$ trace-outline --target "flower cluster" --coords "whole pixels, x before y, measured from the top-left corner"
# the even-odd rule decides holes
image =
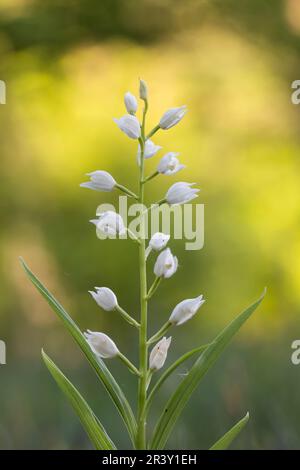
[[[85,337],[94,353],[102,358],[110,358],[119,357],[129,368],[133,372],[139,376],[140,401],[139,406],[143,407],[152,374],[164,366],[172,338],[164,336],[169,328],[183,324],[193,317],[204,302],[202,295],[192,299],[186,299],[177,304],[170,315],[168,320],[152,338],[147,339],[147,304],[163,279],[167,279],[174,275],[178,268],[178,260],[167,246],[171,235],[157,232],[151,238],[147,247],[144,240],[135,237],[140,246],[140,260],[141,282],[140,288],[141,304],[141,313],[139,322],[125,311],[119,304],[115,294],[109,287],[97,287],[89,292],[99,307],[108,312],[117,311],[129,323],[137,328],[140,333],[140,361],[139,368],[135,367],[119,350],[114,341],[102,332],[95,332],[87,330]],[[138,99],[128,91],[123,98],[127,114],[114,120],[120,130],[130,138],[138,141],[137,154],[137,161],[140,177],[140,191],[138,195],[126,187],[117,182],[111,174],[103,170],[97,170],[87,174],[91,181],[81,183],[80,187],[106,192],[118,189],[142,203],[145,184],[153,178],[162,175],[171,176],[186,168],[179,160],[177,151],[167,152],[158,162],[155,173],[145,177],[144,172],[144,161],[153,157],[163,148],[153,142],[152,138],[157,131],[169,129],[178,124],[187,112],[186,105],[170,109],[164,113],[159,122],[149,134],[145,134],[145,119],[148,106],[148,89],[146,83],[141,79],[140,84],[140,99],[144,101],[143,115],[141,122],[136,115],[138,108]],[[160,202],[175,205],[187,203],[197,197],[199,189],[195,188],[195,183],[177,182],[170,186],[164,197]],[[98,218],[90,220],[96,227],[98,231],[107,235],[123,235],[127,230],[120,215],[112,211],[97,213]],[[146,263],[151,252],[159,252],[155,262],[153,270],[155,277],[152,285],[148,290]],[[148,348],[151,343],[156,343],[151,351],[148,356]],[[140,445],[144,445],[143,437]],[[140,434],[145,432],[140,428]]]

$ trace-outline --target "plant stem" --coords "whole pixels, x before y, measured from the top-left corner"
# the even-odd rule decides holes
[[[125,193],[129,196],[134,198],[134,199],[138,200],[138,196],[133,192],[124,186],[118,183],[117,182],[115,186],[121,191]]]
[[[137,428],[136,449],[146,449],[146,412],[147,390],[148,364],[147,326],[147,284],[146,261],[145,250],[146,252],[145,238],[144,229],[145,231],[144,214],[141,214],[141,236],[139,248],[140,291],[140,305],[141,311],[140,318],[139,351],[139,357],[140,373],[138,389],[138,409]],[[141,131],[140,145],[141,149],[140,175],[139,188],[139,200],[140,204],[144,204],[144,186],[143,182],[144,178],[144,159],[145,137],[145,119],[148,106],[147,101],[145,101]]]
[[[158,208],[158,207],[166,202],[165,198],[158,201],[157,202],[152,204],[147,208],[144,211],[141,215],[142,216],[148,214],[150,211],[155,209]]]
[[[135,328],[140,328],[140,327],[139,323],[126,312],[123,308],[118,305],[117,305],[116,309],[127,322],[131,325],[137,327]]]
[[[172,325],[173,324],[169,321],[167,321],[156,334],[151,337],[148,341],[148,345],[149,345],[160,340],[163,336],[169,329]]]
[[[150,254],[152,250],[151,246],[149,244],[148,247],[146,249],[145,256],[147,262],[148,257]]]
[[[156,277],[148,292],[147,296],[147,300],[148,300],[152,297],[156,290],[159,286],[162,280],[162,277]]]
[[[137,237],[136,236],[131,230],[127,228],[127,232],[130,236],[132,239],[133,240],[139,244],[140,244],[140,239]]]
[[[140,376],[140,372],[139,371],[131,362],[127,357],[120,352],[119,351],[118,356],[123,363],[128,367],[131,372],[139,376]]]
[[[156,171],[150,175],[143,180],[143,184],[144,184],[159,175],[159,173],[160,172]]]
[[[159,124],[158,126],[157,124],[149,133],[146,137],[145,141],[146,140],[147,140],[153,136],[160,128]]]

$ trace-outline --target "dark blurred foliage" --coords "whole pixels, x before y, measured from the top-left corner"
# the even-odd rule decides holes
[[[67,48],[80,44],[85,41],[100,41],[113,38],[126,38],[142,43],[157,41],[164,37],[177,32],[198,26],[208,21],[221,22],[225,25],[232,27],[240,33],[249,35],[252,40],[264,38],[273,44],[286,45],[299,49],[299,39],[291,33],[283,17],[283,0],[244,0],[240,1],[232,0],[187,0],[183,2],[179,0],[74,0],[67,1],[61,0],[33,0],[12,17],[10,13],[10,8],[2,13],[0,21],[0,28],[7,36],[13,48],[20,49],[37,46],[48,51],[61,53]]]

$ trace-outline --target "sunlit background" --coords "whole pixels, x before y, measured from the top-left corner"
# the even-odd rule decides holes
[[[0,449],[77,449],[91,447],[78,421],[40,359],[42,346],[92,404],[115,441],[123,448],[129,445],[117,412],[73,341],[42,298],[25,277],[17,259],[21,255],[69,311],[81,327],[105,331],[132,360],[136,361],[136,334],[115,314],[99,310],[87,291],[95,286],[110,286],[117,294],[121,305],[138,317],[138,271],[136,246],[131,241],[99,241],[89,220],[94,217],[97,204],[118,201],[115,193],[97,193],[79,188],[87,172],[102,168],[111,172],[118,181],[136,190],[136,144],[119,131],[111,118],[124,114],[123,95],[128,90],[137,94],[139,76],[148,82],[150,93],[149,127],[154,126],[166,108],[186,104],[190,112],[176,128],[157,134],[154,142],[163,146],[163,151],[178,151],[187,168],[174,177],[162,177],[149,183],[147,201],[160,199],[171,183],[182,180],[197,181],[202,190],[198,201],[205,204],[205,247],[200,251],[185,251],[182,240],[170,243],[179,258],[180,268],[175,276],[164,283],[151,303],[150,316],[153,331],[162,324],[178,301],[204,293],[207,301],[193,321],[174,331],[168,363],[184,352],[211,339],[229,321],[268,287],[266,300],[198,388],[167,444],[169,448],[207,448],[249,410],[252,419],[233,447],[253,449],[300,448],[299,368],[290,364],[291,342],[300,337],[299,307],[300,299],[300,275],[299,108],[291,104],[291,81],[299,79],[300,11],[298,0],[225,0],[74,0],[0,0],[0,79],[7,83],[7,104],[0,107],[1,216],[0,319],[0,338],[7,343],[7,366],[0,366]],[[135,380],[114,360],[108,365],[128,395],[135,399]],[[151,428],[163,405],[186,369],[187,365],[166,383],[153,409]],[[148,172],[154,169],[159,157],[147,161]],[[153,257],[148,271],[151,276]]]

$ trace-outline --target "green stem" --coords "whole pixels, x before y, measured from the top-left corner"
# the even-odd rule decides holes
[[[159,331],[148,340],[148,346],[153,343],[158,341],[169,329],[172,325],[173,324],[169,321],[163,325]]]
[[[150,385],[153,373],[153,371],[151,370],[148,371],[147,380],[147,391],[149,387],[149,385]],[[148,404],[148,399],[147,402]]]
[[[119,351],[118,356],[122,362],[126,365],[131,372],[139,376],[140,376],[140,372],[139,371],[131,362],[127,357],[120,352]]]
[[[140,328],[140,324],[134,319],[123,309],[118,305],[116,308],[116,309],[127,322],[131,325],[137,327],[135,328]]]
[[[160,174],[158,173],[160,172],[156,171],[150,175],[143,180],[143,184],[144,184],[154,178],[158,175]]]
[[[147,284],[146,261],[145,253],[146,249],[144,232],[145,228],[144,217],[145,217],[143,213],[141,216],[141,242],[139,246],[139,259],[140,281],[140,305],[141,311],[140,318],[139,351],[139,355],[140,373],[138,389],[138,407],[137,428],[136,449],[147,449],[146,436],[146,412],[147,390],[148,366],[147,324]],[[140,175],[139,188],[139,200],[140,204],[144,204],[144,187],[143,183],[144,177],[144,158],[145,136],[145,119],[148,107],[147,101],[145,101],[141,131],[140,145],[141,149]]]
[[[158,126],[157,124],[149,133],[146,137],[145,141],[146,140],[147,140],[153,136],[160,128],[159,124]]]
[[[130,190],[124,186],[118,183],[117,182],[115,186],[121,191],[125,193],[129,196],[134,198],[134,199],[138,200],[138,196]]]
[[[152,250],[151,246],[149,244],[148,247],[147,246],[145,254],[146,260],[147,262],[148,257],[150,254]]]
[[[141,240],[128,228],[126,229],[128,234],[129,234],[132,239],[133,240],[139,244],[141,243]]]
[[[141,215],[141,217],[147,214],[152,210],[157,208],[159,206],[165,203],[166,201],[166,199],[162,199],[156,202],[157,203],[152,204],[148,207],[145,210]]]
[[[153,295],[159,286],[162,280],[162,277],[156,277],[148,292],[147,296],[147,300],[149,300]]]

